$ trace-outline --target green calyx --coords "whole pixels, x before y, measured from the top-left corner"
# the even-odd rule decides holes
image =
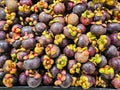
[[[102,51],[106,50],[105,49],[105,45],[107,44],[107,36],[105,35],[101,35],[97,42],[99,50]]]
[[[104,13],[99,9],[97,10],[94,11],[94,12],[96,16],[103,16]]]
[[[55,36],[54,44],[58,45],[63,42],[61,41],[65,38],[64,34],[60,34]]]
[[[107,65],[104,67],[99,69],[99,73],[104,74],[114,74],[114,70],[111,66]]]
[[[87,35],[90,41],[91,42],[97,39],[95,35],[90,32],[88,32]]]
[[[79,29],[76,27],[70,24],[68,24],[67,27],[70,34],[70,35],[74,37],[77,36],[78,32]]]
[[[70,70],[70,73],[73,74],[78,73],[79,74],[80,73],[80,69],[81,65],[80,63],[77,63],[74,65],[73,66]]]
[[[63,69],[67,64],[67,57],[66,56],[62,56],[58,59],[57,68],[59,69]]]
[[[118,40],[120,40],[120,33],[118,33],[118,37],[117,35]]]
[[[76,50],[76,44],[71,44],[67,46],[67,48],[75,52],[76,52],[77,48]]]
[[[92,11],[86,10],[82,15],[82,17],[86,18],[90,18],[94,17],[94,13],[90,12]]]
[[[101,62],[101,58],[99,54],[96,54],[94,58],[93,56],[92,59],[90,61],[94,63],[95,65],[100,63]]]

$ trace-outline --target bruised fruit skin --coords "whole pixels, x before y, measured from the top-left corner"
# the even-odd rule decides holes
[[[82,34],[84,34],[86,31],[86,27],[82,24],[78,24],[77,27],[78,28],[80,29]]]
[[[29,54],[26,52],[21,52],[23,51],[17,53],[17,59],[21,61],[25,60],[23,59],[24,57],[25,56]]]
[[[79,18],[76,14],[72,13],[67,15],[66,15],[65,19],[66,23],[76,26],[79,22]]]
[[[90,62],[86,62],[86,63],[82,65],[82,72],[86,74],[94,74],[95,72],[95,65],[94,64]]]
[[[96,51],[95,47],[91,45],[91,46],[88,47],[89,55],[90,57],[91,55],[91,57],[95,55]]]
[[[80,20],[83,25],[87,25],[91,24],[92,20],[93,22],[94,13],[92,11],[88,10],[87,10],[83,13],[82,14],[80,18]]]
[[[89,56],[89,52],[86,48],[82,48],[78,47],[77,50],[77,52],[76,52],[74,57],[76,58],[74,59],[81,63],[84,63],[88,61]]]
[[[113,84],[114,88],[119,89],[120,87],[120,75],[118,74],[116,74],[112,81],[112,86]]]
[[[70,87],[70,86],[72,83],[72,78],[70,74],[69,74],[64,70],[62,71],[59,73],[58,72],[57,79],[54,83],[56,86],[61,86],[62,88],[66,88]]]
[[[5,3],[8,9],[12,12],[12,11],[16,11],[18,8],[18,1],[16,0],[6,0]]]
[[[52,58],[54,58],[58,57],[60,53],[60,49],[57,45],[51,44],[47,45],[47,47],[45,49],[46,54]]]
[[[27,69],[37,69],[40,65],[40,64],[41,61],[39,57],[33,57],[35,58],[25,60],[24,63],[24,68]]]

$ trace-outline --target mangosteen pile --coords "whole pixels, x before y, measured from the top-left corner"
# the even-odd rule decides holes
[[[117,0],[94,0],[90,1],[84,0],[0,0],[0,86],[5,86],[9,88],[15,86],[28,86],[34,88],[41,86],[59,86],[63,88],[74,87],[81,87],[84,89],[89,89],[90,87],[101,88],[113,88],[120,89],[120,2]]]

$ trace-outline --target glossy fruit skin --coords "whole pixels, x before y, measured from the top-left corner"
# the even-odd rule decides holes
[[[84,4],[78,4],[73,7],[73,13],[78,14],[76,15],[81,15],[86,9],[86,7],[87,5],[83,3]]]
[[[118,23],[108,23],[107,26],[107,31],[111,33],[118,32],[120,31],[120,24]]]
[[[79,47],[84,47],[88,46],[89,42],[89,39],[87,35],[83,34],[81,35],[80,35],[78,39],[77,44]]]
[[[39,15],[39,21],[47,24],[52,18],[52,16],[44,12],[41,12]]]
[[[37,21],[39,20],[39,15],[35,13],[32,13],[34,14],[30,15],[30,17]]]
[[[101,25],[97,25],[95,24],[91,26],[90,31],[96,36],[102,35],[106,33],[106,28]]]
[[[86,31],[86,27],[82,24],[78,24],[77,27],[78,28],[80,29],[82,34],[84,34]]]
[[[60,71],[56,66],[53,66],[50,71],[53,77],[55,78]]]
[[[33,34],[33,31],[31,26],[24,26],[21,31],[22,36],[26,35],[25,34],[25,33],[29,34]]]
[[[119,47],[120,45],[120,40],[118,38],[118,33],[114,33],[110,35],[111,43],[114,44],[114,45]]]
[[[15,40],[12,45],[13,47],[17,49],[18,48],[21,46],[21,41],[19,40]]]
[[[96,69],[94,64],[90,62],[87,62],[82,65],[82,69],[83,73],[88,74],[94,74]]]
[[[35,25],[35,29],[38,34],[41,34],[45,29],[46,31],[47,27],[45,23],[40,22]]]
[[[0,40],[5,40],[6,37],[6,33],[4,31],[0,31]]]
[[[23,71],[19,76],[19,81],[20,85],[26,85],[27,83],[27,77]]]
[[[116,57],[120,54],[119,53],[116,47],[117,46],[112,45],[111,44],[105,52],[105,56],[108,58],[111,58]]]
[[[59,3],[55,5],[53,9],[53,10],[55,13],[56,14],[63,14],[65,11],[65,7],[64,3]]]
[[[109,60],[109,65],[114,68],[115,72],[119,72],[120,70],[120,58],[118,57],[114,57]]]
[[[9,57],[7,55],[3,54],[4,55],[0,55],[0,68],[2,68],[6,61]]]
[[[33,49],[35,47],[36,43],[35,39],[33,38],[29,38],[27,39],[22,41],[22,46],[26,49]]]
[[[32,59],[28,59],[24,61],[24,68],[27,69],[37,69],[40,65],[41,60],[40,59],[39,57],[35,57]]]
[[[59,85],[63,88],[67,88],[70,87],[71,83],[72,83],[72,79],[71,75],[67,73],[66,76],[66,80],[61,83],[63,84]]]
[[[107,58],[103,55],[101,55],[101,61],[98,65],[99,68],[100,66],[100,68],[105,66],[106,64],[107,66]]]
[[[0,8],[0,20],[5,20],[6,14],[4,8]]]
[[[88,49],[89,53],[90,58],[91,57],[95,55],[96,51],[95,46],[94,48],[91,44],[91,47],[90,45]]]
[[[41,78],[37,79],[30,77],[27,79],[27,83],[29,87],[34,88],[38,87],[41,83],[42,79]]]
[[[3,40],[0,40],[0,50],[1,50],[0,54],[7,52],[10,50],[10,46],[9,43]]]
[[[63,25],[61,23],[57,22],[55,23],[53,23],[50,28],[50,30],[51,30],[53,34],[58,34],[62,33],[63,29]]]

